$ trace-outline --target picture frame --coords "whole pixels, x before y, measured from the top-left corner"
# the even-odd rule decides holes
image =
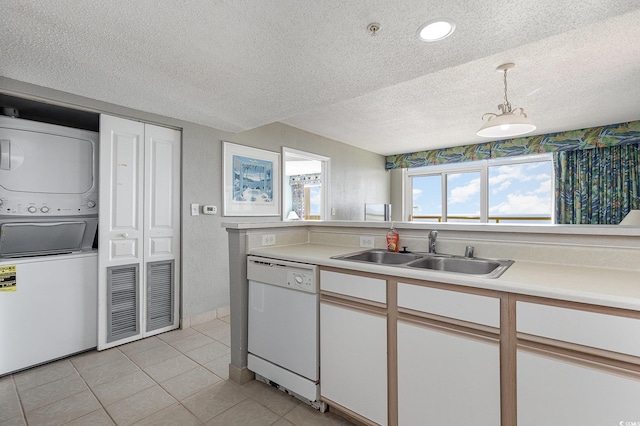
[[[280,153],[245,146],[223,141],[223,216],[280,216]]]

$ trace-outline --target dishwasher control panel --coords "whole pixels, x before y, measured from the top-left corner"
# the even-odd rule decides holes
[[[293,288],[298,290],[310,292],[315,292],[314,277],[312,274],[304,272],[288,270],[287,273],[287,287]]]
[[[259,257],[255,256],[249,256],[247,263],[247,279],[251,281],[259,282],[314,294],[318,292],[318,267],[314,265],[300,263]]]

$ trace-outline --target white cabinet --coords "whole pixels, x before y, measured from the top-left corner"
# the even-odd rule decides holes
[[[345,296],[350,296],[369,301],[381,303],[386,303],[386,280],[378,278],[347,274],[323,270],[321,272],[320,289],[324,292],[329,292]]]
[[[180,131],[109,116],[101,115],[100,129],[99,292],[98,348],[103,349],[178,327],[178,282],[180,262]]]
[[[597,312],[565,306],[556,306],[539,303],[518,301],[516,306],[517,328],[519,335],[519,346],[517,352],[517,414],[519,426],[550,424],[618,425],[640,420],[640,331],[640,319],[617,315],[613,312]],[[628,370],[628,365],[615,359],[628,361],[636,366]]]
[[[446,318],[460,320],[496,328],[500,328],[500,302],[498,298],[483,295],[473,294],[411,284],[398,283],[398,307],[436,315]]]
[[[333,272],[322,270],[320,281],[321,294],[320,315],[320,386],[322,398],[331,405],[333,404],[381,425],[387,425],[387,326],[386,311],[380,307],[380,303],[386,303],[386,281],[382,279]],[[334,295],[348,296],[343,300],[325,296],[329,290]],[[361,303],[355,302],[353,298],[361,299]],[[375,302],[370,308],[366,302]]]
[[[321,373],[320,384],[322,397],[343,407],[381,425],[387,425],[387,338],[386,317],[349,308],[331,305],[323,302],[320,307],[320,359]]]
[[[518,332],[606,350],[640,357],[640,319],[574,309],[566,307],[554,306],[518,301],[517,306],[517,328]]]
[[[640,314],[633,311],[551,300],[483,289],[472,289],[437,283],[409,280],[399,283],[395,278],[368,274],[352,274],[321,270],[321,395],[328,402],[364,421],[395,425],[451,425],[464,424],[524,426],[579,424],[583,425],[634,424],[640,420]]]
[[[590,365],[547,355],[537,354],[519,350],[517,356],[517,408],[518,426],[561,425],[606,425],[635,424],[640,418],[640,376],[634,376],[617,374],[612,370],[607,371],[594,365]]]
[[[476,336],[454,333],[405,322],[398,322],[398,425],[417,425],[421,424],[448,425],[467,424],[472,420],[473,424],[484,425],[500,425],[500,370],[499,347],[497,340],[485,340]]]
[[[444,425],[465,424],[471,422],[481,425],[500,425],[500,352],[496,329],[495,337],[474,332],[472,324],[462,329],[454,324],[448,326],[446,320],[465,321],[472,319],[481,324],[486,323],[499,326],[499,302],[497,298],[400,283],[398,287],[398,305],[400,312],[397,330],[398,390],[398,425],[416,425],[423,424]],[[429,321],[432,315],[438,315],[438,321]],[[425,317],[420,317],[420,313],[429,314]]]

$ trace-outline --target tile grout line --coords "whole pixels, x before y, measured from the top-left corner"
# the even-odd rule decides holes
[[[41,366],[51,365],[57,362],[64,361],[68,361],[73,369],[89,390],[91,389],[70,360],[75,355],[66,357],[42,364],[33,368],[43,367]],[[21,393],[17,388],[14,375],[11,375],[14,385],[14,389],[19,401],[25,424],[28,426],[29,422],[26,415],[26,408],[25,408],[22,400]],[[35,411],[56,403],[67,398],[70,398],[83,392],[85,390],[82,390],[59,400],[51,402],[42,406],[35,408],[30,411]],[[63,379],[71,375],[72,374],[68,374],[68,375],[57,379],[46,382],[25,390],[24,393],[37,388]],[[65,424],[75,420],[77,419],[72,419],[65,423]],[[23,370],[28,371],[29,369]],[[80,416],[79,418],[84,416]]]
[[[192,414],[180,401],[171,394],[157,381],[152,377],[124,352],[120,351],[127,359],[131,362],[144,374],[154,383],[170,396],[178,405],[183,407]],[[152,413],[137,421],[130,426],[133,426],[158,412],[163,410],[172,406],[173,404],[170,405]],[[172,347],[169,343],[157,337],[157,335],[146,337],[149,338],[155,337]],[[152,348],[138,352],[139,353],[150,351],[157,349],[158,348]],[[159,361],[158,364],[163,362],[165,361]],[[114,424],[118,424],[114,420]],[[150,367],[156,364],[153,364],[148,367]],[[178,349],[174,348],[181,353]],[[144,339],[140,339],[139,341]],[[105,410],[106,412],[106,407]]]
[[[182,402],[172,395],[163,387],[161,383],[152,377],[139,365],[118,347],[114,347],[115,351],[116,350],[134,365],[141,372],[165,392],[174,400],[176,404],[182,407],[200,421],[199,417],[189,410]],[[76,374],[80,377],[85,386],[91,393],[101,408],[112,422],[117,425],[117,423],[106,408],[102,401],[98,398],[93,389],[87,382],[84,377],[76,367],[71,360],[74,356],[81,354],[75,354],[61,359],[67,360]],[[174,343],[183,339],[178,339],[172,342],[168,342],[158,337],[157,338],[165,344],[171,347],[187,358],[198,366],[188,371],[201,367],[221,380],[207,388],[223,383],[229,379],[220,376],[213,371],[209,370],[204,364],[192,358],[183,351],[174,345]],[[15,375],[11,373],[11,379],[15,395],[17,396],[20,407],[22,418],[27,426],[29,423],[26,414],[26,410],[23,403],[22,398],[17,386]],[[195,332],[202,336],[206,337],[212,341],[229,348],[229,346],[217,339],[212,337],[197,329],[190,327]],[[256,400],[248,394],[242,393],[247,397],[275,414],[280,418],[285,418],[274,412],[270,408]],[[68,421],[65,424],[72,422],[97,411],[97,409]],[[230,326],[230,322],[219,320],[223,323],[220,327]],[[227,353],[211,360],[210,362],[220,359],[228,355]],[[192,351],[211,343],[206,343],[189,350]],[[156,348],[150,348],[137,353],[141,353],[155,350]],[[139,420],[141,421],[161,410],[159,410]],[[203,390],[200,390],[182,399],[188,398]],[[41,386],[61,379],[58,379],[38,385]],[[83,390],[67,397],[71,397],[77,395],[83,392]],[[222,412],[223,413],[236,406],[237,404]],[[186,372],[183,372],[173,377],[177,377]],[[165,406],[162,410],[169,408]],[[157,337],[155,335],[148,337]],[[50,403],[53,404],[58,401]],[[44,407],[51,404],[47,404]],[[164,360],[157,363],[165,361]]]
[[[183,398],[186,399],[204,390],[220,384],[228,380],[224,378],[219,376],[215,373],[211,371],[202,364],[192,358],[180,349],[176,347],[171,343],[163,340],[167,344],[174,348],[184,356],[191,360],[212,374],[221,379],[221,381],[214,384],[203,389],[197,391]],[[228,408],[207,421],[208,422],[202,422],[200,418],[194,413],[185,406],[182,402],[178,400],[178,404],[184,408],[203,424],[203,425],[227,412],[237,406],[240,402]],[[250,399],[255,402],[264,407],[271,412],[275,414],[278,418],[276,422],[284,418],[271,410],[271,409],[253,398],[249,395],[243,392],[246,398]],[[197,333],[225,346],[228,347],[228,346],[216,339],[204,333],[197,329],[190,327]],[[205,344],[192,349],[194,350],[206,345]],[[227,355],[225,354],[215,359],[219,359]],[[156,382],[159,386],[163,387],[160,382]],[[174,343],[183,339],[177,339]],[[226,324],[230,324],[228,322],[222,321]],[[224,328],[224,325],[219,326]],[[188,335],[185,339],[189,337]]]
[[[23,421],[28,426],[28,423],[26,417],[26,411],[23,405],[21,396],[17,388],[17,384],[15,383],[15,379],[14,374],[11,374],[11,381],[13,385],[14,391],[15,393],[19,403]]]
[[[286,420],[285,415],[293,411],[297,407],[295,406],[293,407],[282,416],[270,409],[268,406],[257,400],[250,395],[243,392],[247,398],[262,406],[279,417],[271,424],[274,424],[281,420]],[[227,347],[230,347],[225,344],[216,339],[215,339],[196,329],[194,330],[207,337],[209,337],[213,340]],[[217,415],[211,420],[212,420],[226,412],[232,409],[240,403],[238,403]],[[230,325],[230,323],[225,321],[220,320],[224,323]],[[222,379],[224,381],[229,379]],[[189,356],[185,354],[187,357]]]
[[[174,399],[178,405],[184,408],[188,412],[196,418],[203,425],[205,424],[197,415],[190,410],[179,400],[168,392],[168,390],[163,387],[161,383],[156,380],[152,377],[145,371],[133,360],[126,354],[121,351],[125,357],[131,361],[137,367],[152,381]],[[198,362],[187,355],[181,350],[176,347],[171,343],[164,340],[155,335],[150,337],[156,337],[164,343],[171,347],[177,351],[182,355],[186,357],[193,362],[209,371],[206,367]],[[219,342],[217,340],[210,337],[199,331],[200,330],[193,329],[194,331],[207,337],[214,341]],[[140,353],[151,351],[158,348],[152,348],[138,352]],[[210,373],[221,379],[221,383],[226,380],[212,372]],[[200,390],[185,397],[184,399],[188,398],[203,390]],[[147,418],[155,414],[156,413],[151,414],[138,421],[142,421]],[[149,367],[168,360],[164,360],[154,364],[147,366]],[[186,372],[183,372],[171,378],[177,377],[181,374],[183,374]],[[208,388],[214,386],[220,382],[215,384],[207,387]],[[176,341],[183,340],[181,339],[177,339]],[[168,408],[170,407],[166,407],[162,410]],[[194,370],[192,369],[187,371]],[[178,356],[173,358],[177,358]],[[170,380],[170,378],[166,380]]]
[[[185,353],[181,350],[177,348],[170,343],[165,341],[165,343],[169,345],[175,349],[181,354],[194,362],[199,366],[210,372],[221,379],[221,381],[214,384],[198,391],[194,392],[194,393],[189,395],[182,399],[186,399],[189,398],[197,393],[214,386],[220,383],[225,381],[226,379],[223,378],[212,372],[203,365],[198,362],[190,357]],[[195,418],[199,421],[201,425],[204,425],[208,422],[204,422],[193,412],[179,400],[176,399],[179,405],[181,406]],[[216,342],[217,342],[221,343],[217,340],[210,337],[196,329],[191,328],[196,332],[211,339]],[[163,389],[169,393],[159,382],[155,382]],[[228,409],[233,408],[232,406]],[[155,381],[152,377],[151,379]],[[194,348],[194,350],[196,349],[198,348]],[[180,340],[182,339],[177,339]],[[190,371],[192,370],[187,370]],[[180,373],[183,374],[185,373]],[[225,412],[227,411],[226,409]]]
[[[82,380],[85,384],[87,388],[92,394],[93,396],[99,404],[102,409],[112,422],[116,425],[118,425],[117,424],[101,401],[94,392],[91,386],[87,383],[85,379],[80,372],[72,362],[70,362],[72,366]],[[119,348],[115,348],[121,353],[124,355],[124,354]],[[70,422],[78,419],[85,416],[81,416],[76,419],[71,420]],[[91,414],[90,412],[86,415]],[[69,360],[71,359],[70,357]]]

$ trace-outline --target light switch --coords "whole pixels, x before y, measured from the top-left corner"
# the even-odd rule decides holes
[[[191,215],[194,216],[199,215],[199,204],[195,204],[193,203],[190,205],[191,209]]]

